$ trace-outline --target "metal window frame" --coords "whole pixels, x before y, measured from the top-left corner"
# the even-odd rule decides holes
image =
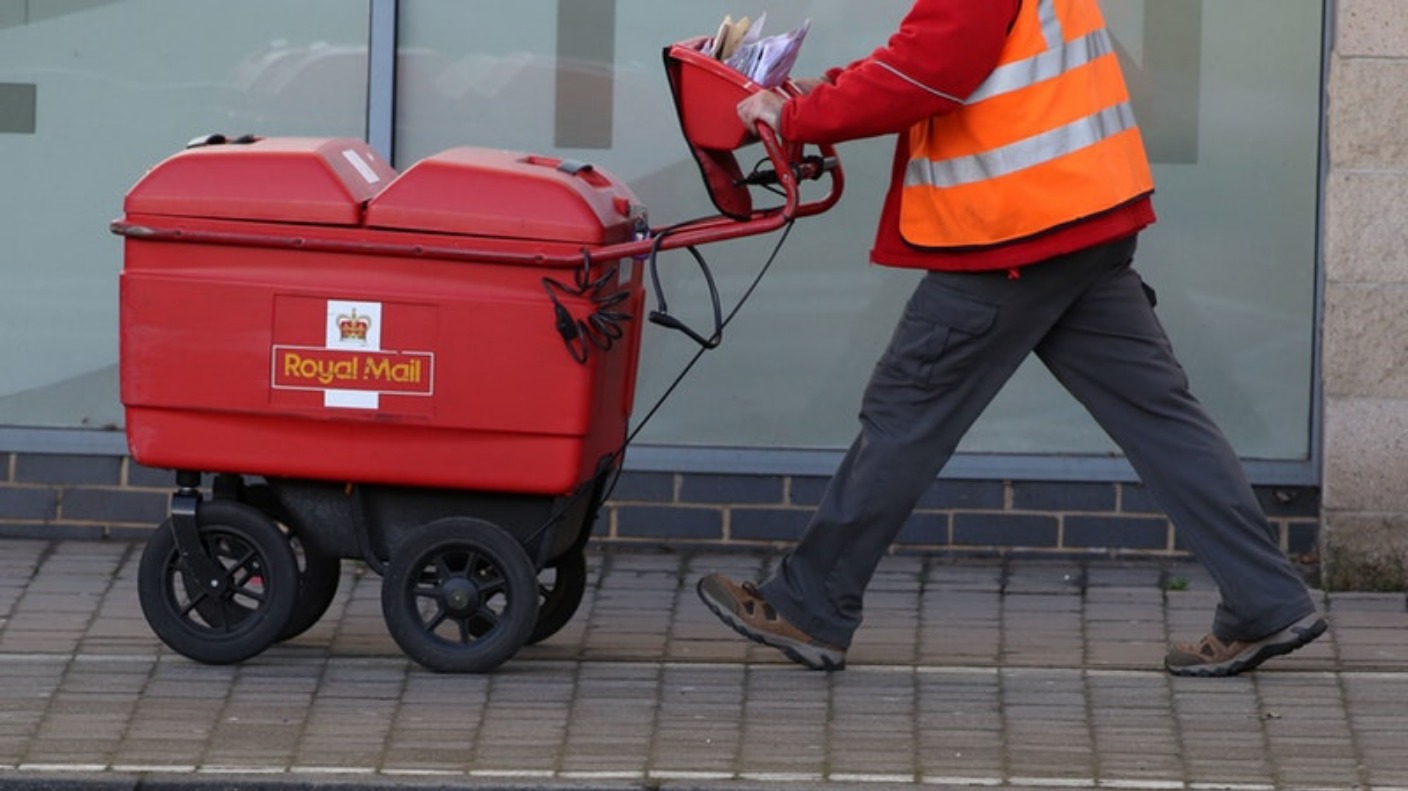
[[[1314,339],[1311,371],[1310,458],[1303,460],[1242,459],[1250,481],[1259,485],[1319,486],[1323,456],[1323,389],[1321,381],[1321,335],[1323,331],[1325,191],[1328,175],[1328,82],[1338,0],[1323,0],[1321,69],[1320,150],[1316,244]],[[629,449],[624,466],[628,471],[829,476],[841,459],[841,450],[638,445]],[[962,453],[955,455],[940,477],[951,479],[1132,482],[1139,480],[1126,458],[1114,456]],[[400,0],[369,0],[367,142],[389,161],[394,162],[395,144],[396,54]],[[0,427],[0,452],[94,455],[127,455],[124,433],[86,429]]]
[[[399,11],[399,0],[370,0],[369,12],[368,59],[367,141],[388,163],[394,163],[395,147],[395,115],[397,50]]]

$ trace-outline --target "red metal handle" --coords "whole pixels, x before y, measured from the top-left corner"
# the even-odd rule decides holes
[[[751,219],[737,220],[722,216],[706,218],[684,226],[672,228],[664,238],[656,239],[653,232],[650,238],[606,246],[588,251],[592,260],[609,260],[644,255],[654,250],[668,250],[762,234],[776,230],[796,218],[816,215],[833,207],[839,200],[844,187],[844,176],[834,148],[828,145],[820,146],[820,162],[793,162],[784,143],[773,129],[763,122],[757,122],[757,133],[784,191],[784,201],[781,206],[754,211]],[[824,175],[829,176],[829,191],[819,200],[802,202],[800,179],[819,179]]]

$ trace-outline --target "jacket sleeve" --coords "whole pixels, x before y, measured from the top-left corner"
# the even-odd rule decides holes
[[[827,81],[802,97],[789,98],[782,110],[779,128],[784,139],[806,143],[834,143],[903,131],[918,121],[956,109],[986,78],[997,63],[1021,0],[917,0],[887,44],[860,61],[827,72]]]

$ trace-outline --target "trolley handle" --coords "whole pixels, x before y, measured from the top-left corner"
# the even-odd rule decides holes
[[[662,240],[652,233],[646,238],[595,249],[587,252],[592,260],[610,260],[763,234],[776,230],[797,218],[811,216],[828,210],[838,202],[844,187],[843,171],[833,146],[822,145],[820,157],[808,157],[793,163],[788,154],[788,149],[774,129],[762,122],[757,122],[756,131],[773,169],[756,176],[782,188],[783,205],[755,211],[746,221],[717,215],[672,228]],[[815,201],[802,202],[800,180],[818,180],[823,176],[830,177],[828,193]]]
[[[839,158],[832,156],[809,155],[790,165],[793,174],[800,181],[818,180],[823,176],[839,168]],[[769,186],[778,184],[781,180],[776,170],[769,169],[750,173],[737,183],[755,186]]]
[[[783,186],[785,200],[782,206],[755,212],[755,219],[762,217],[776,220],[774,227],[778,227],[796,218],[819,214],[833,207],[839,200],[844,187],[844,180],[840,160],[833,145],[825,144],[817,146],[821,154],[813,156],[801,156],[801,145],[783,143],[778,132],[759,120],[755,125],[757,136],[763,145],[771,165],[771,170],[754,174],[761,184]],[[829,189],[826,195],[815,201],[803,202],[800,195],[800,181],[819,180],[824,176],[829,177]],[[742,222],[745,226],[754,220]],[[765,232],[755,230],[751,233]]]

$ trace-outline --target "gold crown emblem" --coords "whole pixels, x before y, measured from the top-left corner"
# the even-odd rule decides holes
[[[358,315],[355,308],[348,314],[342,314],[337,317],[337,324],[341,340],[346,341],[366,341],[372,320],[366,316]]]

